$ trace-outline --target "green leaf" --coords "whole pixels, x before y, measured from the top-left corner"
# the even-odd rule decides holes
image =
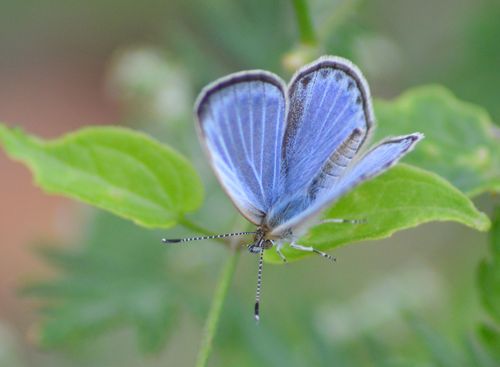
[[[135,329],[141,349],[147,352],[153,352],[161,349],[178,316],[181,306],[180,301],[186,299],[184,279],[171,273],[171,261],[168,257],[169,251],[159,243],[160,234],[156,231],[146,230],[112,215],[101,212],[94,218],[88,234],[77,248],[44,248],[42,254],[45,259],[59,270],[57,277],[51,280],[39,281],[25,288],[23,294],[38,298],[44,305],[42,320],[37,329],[36,339],[42,347],[74,346],[95,340],[99,335],[112,329],[131,327]]]
[[[483,305],[489,313],[492,318],[500,325],[500,206],[498,206],[495,211],[493,221],[492,229],[490,234],[491,244],[492,259],[482,261],[479,267],[478,276],[479,289]]]
[[[438,86],[423,86],[408,91],[393,101],[375,101],[375,110],[378,123],[376,134],[377,139],[390,135],[398,135],[419,131],[425,134],[426,138],[418,145],[414,152],[405,157],[403,161],[437,173],[446,178],[454,185],[469,196],[475,196],[487,191],[493,191],[500,192],[500,135],[486,112],[480,107],[459,100],[445,88]]]
[[[38,185],[48,192],[64,195],[110,211],[118,215],[132,220],[138,224],[149,227],[171,227],[187,212],[198,208],[202,201],[203,191],[199,177],[186,159],[172,149],[161,144],[144,134],[123,128],[113,127],[98,127],[86,128],[53,141],[44,141],[26,134],[21,129],[10,129],[0,124],[0,142],[11,157],[24,163],[32,170]]]
[[[364,183],[358,188],[342,198],[325,213],[324,218],[366,219],[366,223],[358,224],[339,224],[331,223],[319,225],[311,229],[308,234],[299,241],[303,245],[312,246],[321,250],[328,250],[349,243],[365,240],[381,239],[390,236],[398,230],[414,227],[425,222],[436,221],[457,221],[477,230],[486,231],[490,225],[488,217],[476,209],[473,204],[467,197],[445,180],[430,172],[407,165],[400,164],[382,175],[370,181]],[[311,254],[285,247],[283,251],[289,261]],[[282,262],[274,251],[266,251],[266,260],[273,262]]]

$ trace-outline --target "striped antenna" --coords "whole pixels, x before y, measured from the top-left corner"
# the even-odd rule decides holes
[[[359,224],[363,224],[367,223],[367,219],[366,218],[358,219],[345,219],[333,218],[331,219],[327,219],[323,220],[318,224],[331,223],[342,223]]]
[[[260,304],[260,299],[262,280],[263,258],[264,250],[265,249],[261,248],[259,256],[258,265],[257,286],[256,295],[256,299],[254,309],[254,317],[256,321],[260,321],[260,312],[259,308]]]
[[[224,238],[228,237],[246,235],[250,234],[254,234],[257,232],[237,232],[235,233],[231,233],[214,235],[206,236],[193,237],[174,239],[169,239],[163,238],[162,241],[164,243],[178,243],[194,241],[201,240],[206,240]]]

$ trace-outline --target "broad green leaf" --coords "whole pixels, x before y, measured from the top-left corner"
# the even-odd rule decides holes
[[[489,260],[485,260],[479,265],[478,280],[481,298],[484,306],[487,310],[492,318],[497,322],[500,328],[500,206],[498,206],[494,214],[492,229],[490,234],[491,242],[490,248],[492,253],[492,258]]]
[[[445,180],[430,172],[407,165],[400,164],[382,175],[365,183],[341,199],[325,212],[324,218],[365,219],[366,223],[358,224],[338,224],[332,223],[319,225],[311,229],[299,242],[304,245],[313,246],[321,250],[328,250],[349,243],[365,240],[379,239],[391,236],[396,231],[416,226],[420,224],[432,221],[457,221],[477,230],[486,231],[489,227],[489,220],[486,215],[478,211],[467,197]],[[295,259],[311,254],[307,252],[293,250],[285,246],[283,253],[289,259]],[[266,259],[272,262],[282,262],[274,251],[266,251]]]
[[[101,212],[92,221],[89,233],[84,239],[81,246],[66,248],[54,247],[44,248],[41,253],[46,260],[58,270],[58,274],[54,279],[38,281],[24,289],[24,294],[37,298],[44,306],[42,319],[36,330],[36,341],[43,347],[75,346],[92,340],[111,329],[133,328],[136,332],[141,349],[148,352],[159,351],[164,345],[186,297],[184,290],[185,284],[183,277],[175,276],[170,270],[169,251],[159,243],[160,233],[156,231],[146,230],[112,215]]]
[[[98,127],[86,128],[53,141],[45,141],[26,134],[21,129],[12,129],[0,124],[0,142],[11,157],[24,163],[31,169],[38,185],[49,193],[55,193],[74,198],[132,220],[138,224],[149,227],[171,227],[187,212],[198,208],[202,201],[203,191],[199,177],[186,159],[172,149],[161,144],[144,134],[123,128],[113,127]]]
[[[409,90],[401,96],[393,101],[376,101],[375,108],[378,125],[375,133],[377,139],[390,135],[399,135],[418,131],[424,133],[426,137],[403,161],[437,173],[446,178],[454,185],[469,196],[475,196],[487,191],[493,191],[500,192],[500,135],[498,129],[491,121],[489,116],[482,108],[459,100],[445,88],[438,86],[424,86]]]

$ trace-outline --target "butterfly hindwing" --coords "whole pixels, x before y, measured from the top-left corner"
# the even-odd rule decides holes
[[[213,168],[221,184],[241,213],[253,223],[259,224],[278,194],[278,189],[280,182],[282,141],[285,129],[286,101],[284,84],[281,79],[273,74],[262,71],[251,71],[230,75],[215,82],[204,89],[199,97],[196,110],[200,137],[205,146]]]
[[[324,193],[329,191],[339,183],[361,146],[364,135],[360,129],[354,129],[351,134],[335,151],[328,159],[321,169],[319,173],[312,181],[307,191],[307,195],[310,199],[311,202],[313,202]]]
[[[314,202],[310,202],[307,208],[305,208],[290,219],[273,229],[273,233],[277,234],[289,232],[299,227],[342,196],[353,189],[360,184],[384,172],[394,165],[403,157],[414,148],[418,141],[422,139],[423,135],[419,133],[415,133],[404,136],[389,138],[383,141],[370,150],[359,159],[353,162],[352,166],[345,174],[337,184]]]
[[[390,138],[384,140],[375,146],[356,162],[353,165],[352,169],[348,171],[339,184],[335,189],[340,195],[348,191],[359,184],[376,176],[390,168],[395,164],[405,155],[414,148],[417,142],[423,138],[423,135],[419,133],[414,133],[408,135]]]

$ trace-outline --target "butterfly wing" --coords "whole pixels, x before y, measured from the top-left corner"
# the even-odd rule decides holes
[[[415,146],[424,136],[420,132],[398,137],[388,138],[378,144],[364,155],[359,161],[355,163],[350,171],[342,179],[338,186],[334,190],[333,194],[341,195],[348,191],[359,184],[376,176],[384,172],[395,164],[405,155],[412,150]]]
[[[356,129],[360,132],[360,147],[366,139],[369,131],[373,124],[373,115],[368,86],[360,71],[350,61],[337,57],[328,56],[323,57],[299,70],[290,82],[289,91],[290,110],[287,117],[287,125],[284,138],[283,152],[284,166],[282,192],[288,195],[293,195],[308,186],[317,175],[330,157]]]
[[[267,227],[275,228],[299,214],[314,203],[315,198],[323,196],[323,191],[328,189],[338,181],[351,160],[367,139],[374,120],[368,86],[360,71],[350,61],[337,57],[323,57],[299,70],[292,79],[289,88],[289,108],[282,152],[283,160],[282,175],[279,199],[271,208],[266,219]]]
[[[271,204],[277,198],[280,181],[282,141],[285,129],[286,101],[285,86],[281,79],[274,74],[262,71],[250,71],[230,75],[215,82],[205,88],[198,98],[196,110],[199,135],[213,169],[221,184],[239,211],[250,221],[256,224],[260,224]]]
[[[335,201],[337,199],[360,184],[382,173],[387,170],[395,164],[405,155],[412,150],[417,143],[424,137],[419,133],[414,133],[409,135],[391,138],[384,140],[369,151],[351,167],[340,180],[337,185],[333,186],[315,201],[310,203],[308,207],[273,230],[273,234],[277,235],[282,233],[286,233],[295,228],[299,227]]]

